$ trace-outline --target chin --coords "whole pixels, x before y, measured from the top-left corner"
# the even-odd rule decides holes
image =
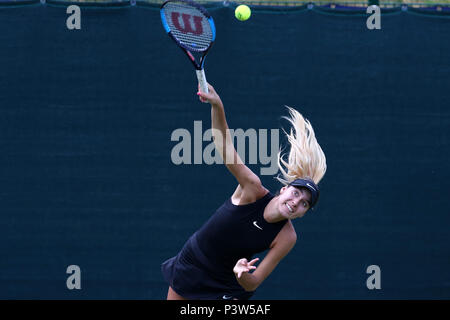
[[[283,205],[285,207],[279,212],[281,212],[283,217],[289,219],[293,218],[292,217],[292,214],[290,212],[286,207],[287,206]]]
[[[279,210],[282,215],[283,216],[285,217],[290,215],[290,213],[288,209],[285,204],[282,204],[280,208],[279,209]]]

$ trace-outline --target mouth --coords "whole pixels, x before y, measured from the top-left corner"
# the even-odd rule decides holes
[[[288,203],[286,203],[286,205],[290,213],[293,213],[293,209],[290,207]]]

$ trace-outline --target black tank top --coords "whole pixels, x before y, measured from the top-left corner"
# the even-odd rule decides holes
[[[270,223],[265,220],[263,216],[264,210],[267,205],[275,196],[269,192],[263,197],[252,203],[244,205],[234,205],[230,198],[220,207],[216,211],[210,218],[192,237],[196,245],[201,252],[200,256],[204,258],[203,264],[216,274],[231,274],[234,278],[233,268],[238,260],[245,257],[250,260],[254,254],[267,250],[274,239],[287,221],[283,220],[275,223]]]

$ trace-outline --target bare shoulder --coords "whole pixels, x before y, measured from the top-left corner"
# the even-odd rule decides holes
[[[242,188],[240,184],[239,183],[233,194],[231,198],[233,204],[238,205],[241,197],[242,195]]]
[[[297,233],[291,221],[289,220],[288,220],[275,238],[272,243],[270,247],[271,248],[277,247],[284,251],[286,250],[289,251],[292,249],[295,244],[297,240]]]
[[[243,205],[255,202],[266,195],[269,191],[262,185],[260,179],[256,179],[249,183],[243,188],[240,183],[235,190],[231,198],[233,205]]]

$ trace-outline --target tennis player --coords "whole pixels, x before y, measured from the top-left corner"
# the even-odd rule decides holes
[[[254,293],[256,289],[270,274],[296,243],[297,234],[290,220],[303,217],[317,203],[319,196],[319,189],[317,185],[326,172],[326,158],[315,137],[314,131],[310,123],[296,110],[289,108],[290,117],[286,118],[292,126],[290,133],[286,133],[290,146],[288,161],[284,160],[282,155],[278,153],[278,163],[282,176],[276,178],[284,185],[275,196],[263,186],[259,177],[244,164],[237,153],[230,137],[223,104],[220,98],[212,86],[208,84],[209,93],[198,92],[200,100],[211,104],[211,114],[214,143],[226,166],[236,179],[238,185],[231,197],[224,202],[201,228],[190,237],[178,254],[162,264],[162,273],[169,286],[167,300],[184,299],[249,299]],[[256,266],[258,258],[252,259],[253,255],[268,250],[263,260]]]

